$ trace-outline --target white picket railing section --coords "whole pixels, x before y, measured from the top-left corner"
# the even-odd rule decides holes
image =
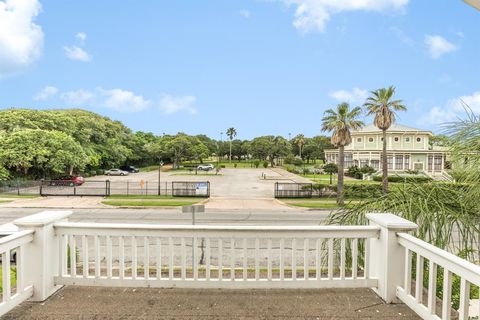
[[[480,286],[480,267],[405,233],[417,229],[416,224],[391,214],[367,214],[370,226],[316,226],[294,227],[226,226],[186,226],[131,224],[78,223],[68,222],[69,211],[47,211],[19,219],[13,222],[21,231],[0,239],[0,253],[2,257],[2,302],[0,306],[0,316],[29,297],[33,301],[44,301],[63,285],[125,286],[134,287],[242,288],[331,288],[362,287],[371,288],[387,303],[403,301],[424,319],[450,319],[452,313],[465,320],[470,316],[468,309],[470,301],[470,286]],[[10,258],[11,253],[16,253],[16,290],[13,286]],[[453,293],[459,296],[459,310],[452,310]],[[443,289],[437,288],[437,281],[441,272],[443,268]],[[428,290],[424,290],[424,272],[428,272]],[[457,280],[461,283],[458,289],[453,285]],[[441,290],[442,300],[437,298]],[[428,260],[428,268],[423,267]]]
[[[109,286],[183,287],[222,288],[312,288],[339,287],[377,287],[377,279],[369,277],[369,239],[378,237],[380,229],[374,226],[259,227],[255,226],[189,226],[137,225],[63,222],[55,224],[56,233],[60,238],[60,274],[56,279],[57,284],[71,284]],[[367,250],[359,250],[360,245]]]
[[[438,248],[408,234],[402,233],[398,233],[398,243],[405,248],[406,261],[405,264],[405,277],[403,285],[397,288],[397,294],[400,299],[424,319],[450,319],[452,314],[452,297],[453,283],[452,281],[454,274],[460,278],[460,298],[459,309],[454,311],[454,313],[458,311],[458,318],[461,320],[469,320],[469,307],[470,299],[480,297],[470,297],[470,285],[480,286],[480,266],[471,263],[452,254]],[[437,271],[439,266],[443,269],[443,296],[441,300],[441,310],[437,310],[437,304],[439,304],[437,296]],[[424,265],[428,260],[428,291],[426,304],[424,301]],[[415,255],[415,268],[412,267],[413,255]],[[416,285],[413,289],[412,285],[413,280]],[[412,279],[414,271],[415,269],[415,279]]]
[[[25,245],[33,241],[33,230],[26,230],[1,238],[0,239],[0,249],[2,269],[1,275],[2,281],[2,299],[0,305],[0,316],[32,296],[33,292],[33,286],[25,283],[23,258]],[[12,266],[11,259],[14,254],[16,260]]]

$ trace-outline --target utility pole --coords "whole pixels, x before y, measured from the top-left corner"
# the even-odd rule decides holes
[[[164,161],[160,161],[159,163],[158,176],[158,194],[160,197],[161,193],[161,169],[164,163],[162,162]]]

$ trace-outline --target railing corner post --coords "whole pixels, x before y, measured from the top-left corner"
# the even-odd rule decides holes
[[[380,230],[379,238],[370,238],[370,251],[371,253],[369,259],[370,271],[369,278],[378,278],[378,287],[373,290],[387,303],[394,303],[399,302],[396,293],[397,287],[403,284],[405,273],[405,249],[398,244],[397,235],[398,232],[405,232],[417,230],[418,226],[414,223],[391,213],[370,213],[365,216],[370,221],[370,225],[378,226]]]
[[[25,277],[25,283],[33,285],[33,295],[31,299],[34,301],[44,301],[61,287],[55,284],[54,277],[59,275],[60,257],[60,247],[59,238],[55,233],[54,224],[61,221],[65,221],[72,213],[71,211],[44,211],[39,213],[21,218],[14,221],[14,224],[21,230],[34,230],[34,234],[33,241],[25,246],[24,259],[24,268],[23,273]]]

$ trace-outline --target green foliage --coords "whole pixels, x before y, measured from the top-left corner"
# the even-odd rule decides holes
[[[375,199],[381,196],[382,192],[381,184],[375,184],[357,183],[355,184],[345,184],[343,191],[344,197],[348,198],[361,199]],[[337,191],[337,186],[328,184],[314,184],[313,189],[319,192],[320,196],[338,192]]]
[[[9,175],[9,173],[7,169],[5,169],[0,163],[0,181],[3,180],[4,180],[8,179]]]
[[[260,164],[260,160],[254,160],[253,163],[255,167],[255,168],[259,168]]]
[[[322,168],[324,172],[330,174],[334,174],[338,172],[338,166],[334,163],[329,163],[325,165],[324,164],[323,168]]]
[[[268,161],[263,161],[263,167],[266,168],[267,168],[269,164]]]
[[[402,182],[417,183],[424,183],[431,182],[433,179],[431,177],[420,175],[389,175],[388,177],[388,181],[398,183]],[[377,181],[381,182],[383,177],[379,176],[374,176],[372,180]]]
[[[469,186],[452,183],[425,183],[421,184],[408,182],[404,184],[397,184],[388,194],[367,199],[350,208],[346,208],[331,214],[328,220],[328,224],[351,225],[366,224],[365,212],[391,212],[416,223],[420,226],[414,235],[434,245],[452,252],[465,251],[467,258],[473,258],[471,252],[465,249],[471,249],[478,250],[478,241],[477,237],[480,232],[480,206],[477,200],[465,198]]]
[[[0,141],[0,157],[3,166],[13,172],[21,173],[25,175],[29,174],[36,177],[40,177],[53,176],[65,173],[71,169],[83,170],[88,162],[88,158],[79,143],[75,141],[72,137],[63,132],[57,131],[49,131],[41,129],[20,129],[5,135]]]
[[[362,179],[364,174],[371,174],[377,171],[374,168],[367,165],[368,166],[359,167],[355,165],[350,167],[349,167],[346,173],[347,176],[353,177],[357,179]]]
[[[279,158],[287,156],[290,152],[290,145],[288,141],[284,138],[280,136],[264,136],[253,139],[250,145],[250,154],[255,158],[262,160],[269,160],[273,168],[275,161]]]

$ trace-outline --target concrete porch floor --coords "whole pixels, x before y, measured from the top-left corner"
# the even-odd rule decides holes
[[[51,298],[42,303],[25,302],[1,318],[2,320],[25,319],[96,319],[237,319],[380,319],[419,319],[406,305],[386,305],[370,289],[339,289],[295,290],[290,289],[248,290],[183,289],[122,288],[86,287],[70,286],[64,288]]]

